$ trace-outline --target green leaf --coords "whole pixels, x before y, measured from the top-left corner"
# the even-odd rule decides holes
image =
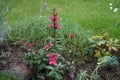
[[[58,80],[62,79],[62,77],[59,73],[55,72],[55,76],[56,80]]]
[[[49,76],[53,76],[54,75],[54,71],[53,70],[49,72],[48,75]]]
[[[46,66],[47,69],[53,70],[55,69],[51,66]]]

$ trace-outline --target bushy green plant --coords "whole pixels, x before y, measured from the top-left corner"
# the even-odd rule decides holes
[[[11,35],[9,39],[11,41],[17,41],[22,40],[28,38],[26,39],[30,39],[30,41],[32,41],[36,39],[38,40],[43,47],[44,43],[44,42],[49,35],[46,33],[52,34],[50,33],[51,29],[50,31],[47,26],[49,22],[50,21],[48,21],[46,16],[38,16],[36,17],[28,17],[24,18],[21,22],[18,23],[17,21],[14,25],[11,25],[12,29]]]
[[[0,80],[20,80],[16,78],[15,78],[10,74],[4,74],[0,73]]]
[[[91,52],[95,55],[93,56],[98,58],[104,56],[112,56],[114,52],[115,53],[116,52],[117,53],[118,52],[120,47],[119,42],[119,40],[117,39],[109,38],[107,33],[103,34],[105,35],[98,36],[94,36],[90,38],[89,39],[89,43],[91,48],[90,49],[94,50]]]
[[[100,75],[98,74],[92,74],[94,73],[88,74],[87,71],[81,71],[81,72],[77,74],[76,79],[77,80],[100,80]]]
[[[88,76],[87,71],[81,71],[81,72],[77,74],[76,79],[77,80],[86,80],[87,76]]]
[[[115,67],[119,66],[119,63],[116,57],[115,56],[109,57],[111,56],[106,56],[99,58],[99,61],[98,59],[100,66],[101,67],[108,68]]]
[[[60,63],[63,62],[62,59],[63,61],[62,56],[61,58],[59,54],[57,61],[57,65],[56,66],[49,64],[50,62],[49,63],[49,58],[48,58],[46,53],[47,53],[44,49],[40,49],[38,53],[27,53],[26,56],[27,63],[28,62],[30,63],[27,65],[30,70],[32,71],[33,77],[34,78],[39,76],[50,77],[54,77],[54,78],[59,80],[63,77],[60,75],[63,74],[62,68],[65,67]]]
[[[93,32],[90,30],[86,30],[82,27],[76,22],[72,21],[71,18],[70,19],[66,19],[62,20],[62,23],[61,23],[63,27],[63,28],[60,32],[59,30],[59,35],[57,36],[61,36],[63,39],[62,40],[62,44],[64,51],[67,51],[65,53],[76,55],[79,55],[85,57],[86,53],[87,54],[89,46],[88,45],[88,38],[91,37]],[[74,36],[72,38],[69,36]]]

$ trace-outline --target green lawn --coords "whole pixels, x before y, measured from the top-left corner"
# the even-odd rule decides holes
[[[80,25],[86,29],[92,29],[94,32],[94,34],[102,34],[106,32],[108,32],[111,37],[119,38],[120,39],[119,35],[120,35],[120,1],[118,0],[18,0],[15,6],[8,15],[7,17],[12,27],[16,24],[15,23],[21,22],[23,19],[31,17],[36,17],[42,15],[47,15],[47,16],[51,15],[53,8],[56,8],[58,12],[60,17],[61,17],[61,20],[64,19],[68,18],[79,23]],[[109,9],[109,3],[112,2],[114,7],[116,7],[116,5],[119,9],[119,11],[115,13]],[[43,14],[40,14],[40,9],[45,2],[49,4],[48,5],[46,9]],[[15,0],[11,0],[14,1],[11,3],[14,3]]]

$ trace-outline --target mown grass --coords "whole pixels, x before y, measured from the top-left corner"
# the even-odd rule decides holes
[[[51,15],[53,8],[56,8],[58,12],[60,17],[61,17],[61,21],[63,19],[69,18],[74,21],[79,23],[80,25],[86,29],[93,29],[95,35],[98,34],[105,34],[103,33],[108,32],[111,37],[119,38],[120,40],[119,34],[120,36],[120,31],[119,33],[120,27],[120,1],[118,0],[85,0],[19,0],[16,4],[15,6],[7,16],[12,27],[14,27],[16,23],[17,23],[25,19],[26,18],[35,16],[36,17],[42,15]],[[109,9],[109,3],[112,2],[114,7],[116,7],[116,5],[119,9],[119,11],[115,13]],[[45,2],[49,4],[48,5],[46,9],[43,14],[40,14],[40,10],[42,6]],[[14,0],[13,1],[14,3]]]

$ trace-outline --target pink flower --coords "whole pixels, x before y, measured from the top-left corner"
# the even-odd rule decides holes
[[[49,59],[49,64],[56,66],[57,65],[58,53],[57,53],[53,55],[51,54],[53,53],[50,53],[46,55]]]
[[[73,39],[74,38],[74,34],[69,34],[69,38]]]
[[[53,58],[52,57],[49,61],[49,64],[56,66],[57,64],[56,60]]]
[[[46,55],[49,59],[50,58],[52,57],[52,53],[50,53]]]
[[[55,19],[55,22],[59,22],[59,19],[57,15],[54,19]]]
[[[49,19],[47,20],[53,20],[52,16],[51,16],[47,18]]]
[[[53,57],[56,61],[58,58],[58,53],[57,53],[53,55]]]
[[[51,43],[50,43],[45,47],[46,48],[44,49],[48,51],[51,47],[52,46],[54,45]]]
[[[58,17],[56,12],[53,13],[54,20],[55,22],[59,22],[59,17]]]
[[[56,26],[56,29],[61,29],[62,28],[60,24],[56,24],[55,28]]]
[[[32,43],[27,44],[28,47],[33,47],[35,45]]]
[[[53,27],[53,24],[51,23],[47,25],[49,26],[47,27]]]

